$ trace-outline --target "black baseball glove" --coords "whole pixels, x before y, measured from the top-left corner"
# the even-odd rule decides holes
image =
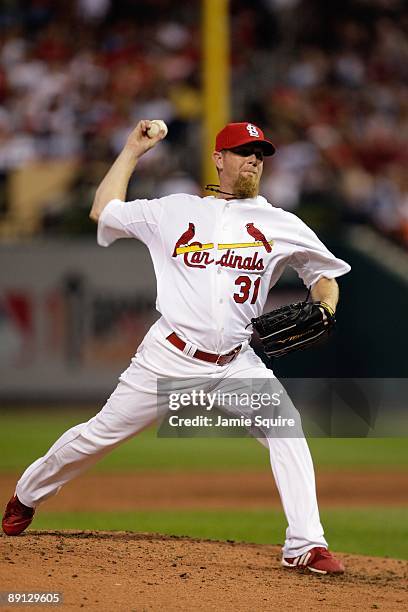
[[[255,318],[251,319],[252,326],[258,333],[267,357],[280,357],[292,352],[305,349],[325,338],[333,328],[336,322],[334,312],[325,302],[306,302],[306,301],[287,305]]]

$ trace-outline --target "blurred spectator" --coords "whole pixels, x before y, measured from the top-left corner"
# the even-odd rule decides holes
[[[408,245],[407,181],[406,176],[408,121],[408,72],[407,5],[401,0],[345,0],[341,4],[315,0],[231,0],[232,82],[233,119],[259,122],[279,147],[277,155],[265,166],[264,194],[273,204],[313,217],[313,222],[322,223],[325,207],[329,226],[339,222],[370,223],[393,239]],[[94,179],[120,149],[130,129],[140,118],[163,118],[169,126],[168,139],[140,165],[143,171],[131,185],[132,195],[150,197],[176,190],[200,191],[200,166],[200,0],[180,4],[169,0],[117,0],[77,0],[72,4],[48,0],[15,0],[0,7],[0,183],[5,186],[8,171],[32,160],[81,157],[83,172],[64,201],[47,207],[45,227],[51,229],[50,217],[68,218],[74,201],[92,194],[92,181],[86,179],[87,172]],[[4,188],[0,208],[5,209]]]
[[[94,25],[102,21],[106,16],[110,8],[111,0],[77,0],[77,13],[78,17],[84,21]]]

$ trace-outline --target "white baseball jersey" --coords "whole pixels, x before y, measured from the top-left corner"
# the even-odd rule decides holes
[[[151,254],[157,280],[157,309],[161,314],[169,332],[174,331],[181,337],[204,350],[217,353],[226,353],[250,337],[252,329],[246,327],[252,318],[262,313],[269,290],[275,285],[287,265],[293,267],[307,286],[311,286],[322,277],[335,278],[350,271],[350,266],[333,255],[307,226],[295,215],[269,204],[264,197],[228,200],[212,197],[202,197],[185,194],[176,194],[158,199],[124,202],[113,199],[103,210],[98,222],[98,244],[106,247],[119,238],[137,238],[147,245]]]

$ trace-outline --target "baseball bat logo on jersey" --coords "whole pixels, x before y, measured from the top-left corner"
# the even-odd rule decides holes
[[[192,243],[190,242],[195,236],[195,223],[189,222],[188,228],[180,237],[176,242],[174,248],[172,255],[175,258],[179,254],[185,254],[190,252],[205,251],[214,249],[214,243],[202,243],[197,241]],[[272,250],[273,240],[268,241],[263,233],[259,228],[255,227],[253,221],[245,225],[247,232],[251,237],[255,238],[255,242],[248,243],[244,242],[218,244],[218,250],[222,250],[238,248],[247,248],[263,246],[269,254]]]
[[[176,241],[172,255],[175,259],[179,255],[183,255],[184,264],[188,267],[199,268],[203,269],[212,264],[240,270],[247,270],[260,271],[264,270],[265,266],[262,258],[257,251],[252,255],[246,257],[240,254],[236,254],[234,249],[243,249],[263,247],[269,254],[272,250],[273,240],[268,241],[262,231],[255,226],[253,222],[247,223],[245,227],[248,234],[255,239],[255,242],[243,242],[219,243],[216,245],[213,243],[204,243],[197,241],[191,241],[195,237],[196,229],[194,223],[190,222],[188,228],[181,234],[180,238]],[[214,249],[221,251],[226,251],[218,260],[214,259],[211,253]]]

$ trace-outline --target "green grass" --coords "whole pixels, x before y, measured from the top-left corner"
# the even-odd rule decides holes
[[[243,470],[264,469],[268,464],[268,459],[265,449],[252,438],[197,438],[193,439],[157,438],[155,429],[152,428],[124,444],[99,463],[96,469],[104,471],[123,470],[169,469],[180,470]],[[68,428],[78,423],[86,421],[95,413],[89,410],[24,410],[10,409],[0,414],[0,472],[19,472],[37,458],[45,453],[51,444]],[[309,441],[316,466],[327,468],[357,469],[408,470],[407,438],[336,439],[314,438]]]
[[[157,533],[223,540],[229,539],[264,544],[275,544],[282,543],[286,526],[283,513],[275,510],[225,511],[157,511],[101,513],[54,513],[38,512],[31,529],[59,529],[122,530]],[[330,548],[337,551],[376,556],[389,556],[395,558],[408,559],[408,510],[403,508],[348,509],[329,509],[321,514]]]
[[[50,513],[40,510],[33,523],[33,529],[91,529],[140,531],[218,539],[229,539],[261,543],[282,543],[285,526],[284,514],[275,510],[229,511],[160,511],[100,513]],[[158,438],[153,427],[123,445],[99,463],[95,469],[101,471],[130,470],[257,470],[268,469],[269,461],[266,450],[254,440],[247,438],[218,438],[172,439]],[[321,513],[331,549],[347,552],[408,559],[407,508],[357,508],[331,509]],[[52,410],[37,409],[25,410],[9,409],[0,413],[0,472],[20,472],[35,459],[44,454],[52,443],[69,427],[89,419],[97,410],[84,410],[59,408]],[[309,441],[316,466],[322,468],[373,470],[408,470],[407,438],[333,439],[316,438]]]

